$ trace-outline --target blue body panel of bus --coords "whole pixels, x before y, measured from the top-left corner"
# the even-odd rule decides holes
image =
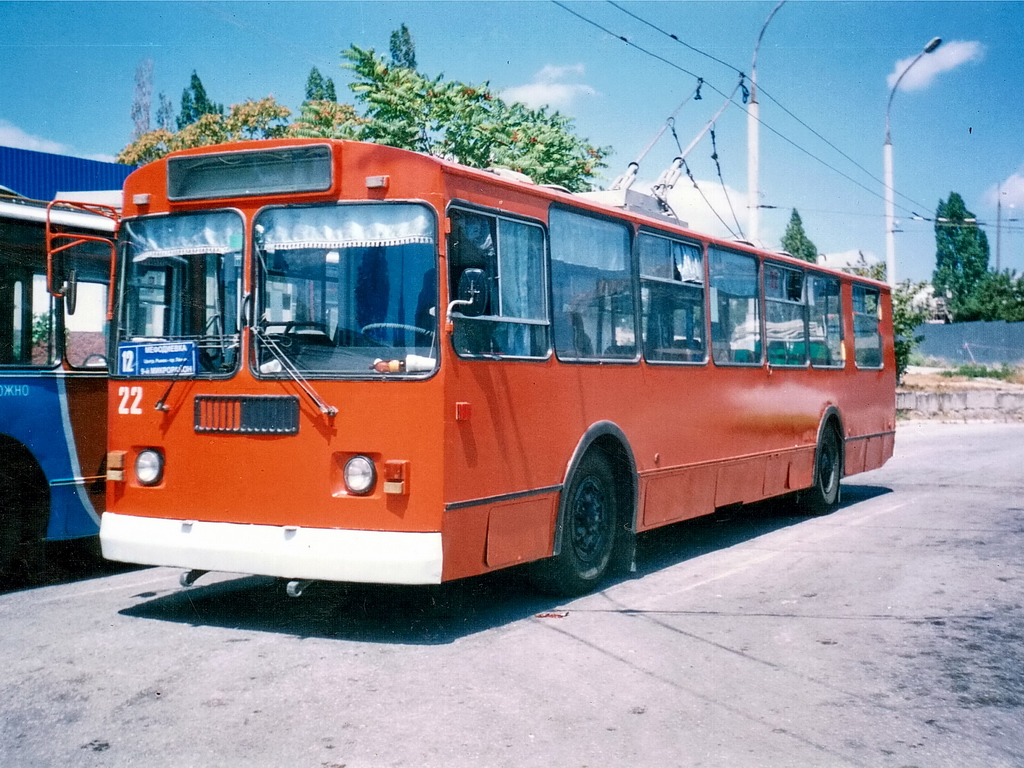
[[[0,373],[0,434],[5,434],[23,444],[35,457],[46,477],[50,492],[50,514],[46,539],[57,540],[97,535],[99,526],[99,515],[87,495],[71,425],[63,371],[54,371],[25,373],[7,370]]]

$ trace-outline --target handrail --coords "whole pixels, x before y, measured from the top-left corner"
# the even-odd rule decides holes
[[[47,203],[45,227],[47,262],[47,288],[50,294],[57,298],[62,298],[69,286],[66,280],[60,287],[54,285],[54,258],[57,254],[88,242],[106,243],[110,248],[110,284],[108,292],[107,313],[106,318],[109,323],[113,317],[114,292],[116,269],[116,241],[120,224],[120,214],[117,209],[109,205],[61,200],[54,200]],[[77,233],[54,232],[53,227],[54,213],[65,213],[69,211],[74,212],[101,216],[113,221],[113,231],[110,237]],[[56,243],[60,241],[70,241],[60,245]]]

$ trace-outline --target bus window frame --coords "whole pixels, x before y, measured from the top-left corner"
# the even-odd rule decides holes
[[[838,339],[839,357],[837,362],[828,364],[815,363],[812,357],[808,354],[809,364],[810,368],[817,370],[841,370],[846,368],[846,350],[845,346],[846,332],[845,322],[846,318],[843,286],[844,281],[842,275],[825,272],[817,269],[806,269],[805,274],[805,295],[810,289],[810,281],[816,279],[831,280],[837,284],[838,290],[836,294],[839,302],[839,335]],[[808,353],[810,352],[810,309],[811,305],[808,301]],[[828,337],[826,324],[824,338],[827,346]]]
[[[637,278],[639,283],[638,300],[640,315],[640,324],[638,336],[641,341],[640,345],[645,364],[657,366],[676,366],[699,367],[707,366],[711,358],[707,243],[697,238],[692,238],[679,234],[667,232],[642,224],[635,235],[635,259]],[[683,282],[654,277],[645,277],[641,261],[640,242],[645,235],[656,237],[696,248],[700,252],[703,283],[701,282],[704,344],[703,358],[699,360],[668,360],[652,359],[647,356],[644,322],[646,316],[642,293],[645,280],[666,285],[686,285]]]
[[[247,358],[247,366],[250,374],[259,382],[289,380],[290,376],[286,371],[267,373],[261,372],[257,357],[256,331],[262,309],[260,294],[262,287],[259,281],[259,266],[252,235],[257,221],[264,212],[271,209],[409,205],[415,205],[427,210],[433,219],[433,254],[438,300],[435,319],[438,338],[435,344],[438,357],[433,369],[429,372],[403,373],[382,373],[368,370],[365,374],[330,372],[312,372],[303,370],[300,374],[303,379],[332,382],[341,381],[392,381],[419,382],[428,381],[437,376],[443,365],[443,344],[440,336],[445,333],[441,289],[441,239],[444,235],[440,228],[441,219],[434,204],[422,198],[368,199],[341,199],[331,198],[326,200],[302,200],[295,202],[277,202],[264,205],[256,209],[246,221],[245,235],[248,241],[248,268],[249,288],[244,306],[248,322],[242,326],[250,330]]]
[[[552,202],[548,209],[549,259],[549,307],[552,333],[551,344],[556,359],[561,363],[587,365],[638,365],[642,359],[642,337],[639,289],[639,272],[637,242],[637,226],[633,221],[561,202]],[[615,224],[625,228],[629,238],[629,246],[627,250],[628,267],[632,296],[632,305],[634,341],[634,354],[632,358],[618,357],[563,357],[559,354],[555,335],[554,282],[553,277],[554,251],[550,239],[550,222],[551,214],[555,209]]]
[[[250,251],[251,231],[251,222],[242,209],[234,206],[200,207],[127,217],[121,220],[117,251],[116,292],[114,298],[114,311],[108,336],[108,370],[110,378],[116,380],[162,381],[183,379],[192,380],[228,380],[238,375],[243,368],[244,336],[248,303],[245,281],[247,255]],[[118,372],[118,346],[122,332],[126,290],[125,282],[128,276],[127,254],[129,249],[128,238],[123,234],[131,222],[143,220],[154,220],[173,216],[208,215],[225,211],[235,213],[241,220],[242,241],[241,245],[242,263],[239,273],[239,292],[240,298],[238,320],[238,358],[233,369],[220,373],[197,370],[195,374],[179,375],[169,374],[155,375],[123,375]]]
[[[450,198],[445,211],[445,219],[450,222],[452,210],[490,217],[496,220],[502,219],[538,228],[541,232],[543,253],[541,274],[544,284],[542,291],[545,304],[543,319],[539,321],[502,315],[482,315],[474,317],[461,314],[456,307],[451,313],[452,321],[458,321],[503,323],[527,326],[543,326],[547,328],[547,351],[543,356],[515,355],[501,353],[483,354],[468,354],[459,352],[454,343],[454,332],[448,334],[451,349],[458,359],[469,361],[492,361],[545,362],[551,359],[554,354],[554,340],[552,302],[551,255],[549,232],[546,222],[538,218],[514,213],[506,210],[473,203],[461,198]],[[451,282],[449,271],[452,265],[451,232],[446,232],[444,237],[445,269],[444,284],[449,288],[449,301],[458,298]],[[500,248],[496,242],[495,255],[500,281]]]
[[[709,357],[715,367],[742,368],[753,369],[766,367],[764,294],[763,285],[763,263],[765,259],[759,253],[752,253],[713,242],[708,242],[705,255],[707,280],[707,304],[709,335]],[[711,252],[714,248],[724,254],[736,255],[752,259],[756,266],[755,285],[757,289],[755,304],[759,317],[755,325],[759,334],[759,355],[757,359],[749,362],[726,360],[720,361],[716,359],[714,352],[714,340],[711,334],[713,300],[717,300],[717,287],[712,285],[711,260]],[[718,310],[716,306],[713,313],[717,316]]]
[[[850,317],[853,328],[853,357],[854,365],[857,370],[877,371],[885,369],[884,339],[881,328],[883,317],[882,289],[876,286],[857,280],[851,280],[851,306]],[[879,363],[875,365],[862,365],[858,359],[857,330],[857,316],[872,317],[869,313],[858,312],[855,297],[858,288],[865,291],[870,291],[874,293],[876,306],[874,315],[875,325],[875,336],[878,342]]]
[[[794,265],[768,258],[763,258],[761,264],[761,287],[763,302],[762,309],[763,329],[763,343],[766,362],[772,369],[783,368],[793,370],[802,370],[810,367],[808,294],[808,270],[798,265]],[[769,301],[790,306],[800,306],[802,310],[804,357],[803,361],[798,363],[779,362],[772,362],[769,350],[770,339],[768,337],[768,311]],[[766,278],[769,267],[788,272],[798,273],[801,277],[801,297],[799,301],[795,301],[787,299],[769,298],[767,294]]]

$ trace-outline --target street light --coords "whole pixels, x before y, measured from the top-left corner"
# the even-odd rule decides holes
[[[889,95],[885,118],[885,140],[883,149],[885,198],[886,269],[888,281],[891,287],[896,287],[895,260],[894,215],[894,191],[892,147],[890,132],[890,115],[893,99],[902,79],[917,63],[924,55],[932,52],[938,48],[941,43],[941,39],[936,37],[931,40],[898,77]]]
[[[750,77],[750,95],[748,106],[748,224],[747,240],[756,244],[759,237],[760,204],[759,195],[759,110],[756,82],[756,66],[758,53],[762,38],[768,25],[785,0],[780,0],[766,19],[761,29],[754,48]]]

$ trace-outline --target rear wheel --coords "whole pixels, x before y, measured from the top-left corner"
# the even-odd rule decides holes
[[[615,542],[619,506],[614,478],[606,460],[597,453],[591,452],[584,456],[565,491],[560,553],[553,558],[537,563],[535,567],[535,582],[545,591],[564,596],[573,596],[587,593],[603,580],[609,569]]]
[[[842,454],[839,434],[833,425],[829,425],[823,431],[815,454],[814,485],[800,494],[800,505],[806,513],[816,515],[826,514],[834,509],[840,499],[840,483],[842,471]]]

